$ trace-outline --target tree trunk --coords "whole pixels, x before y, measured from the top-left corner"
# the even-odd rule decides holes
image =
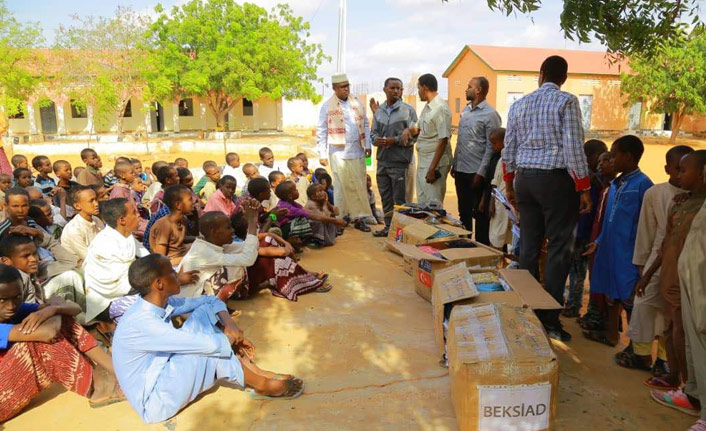
[[[119,105],[118,107],[116,119],[116,129],[118,136],[121,136],[123,132],[124,116],[123,118],[124,111],[126,107],[129,100],[129,98],[126,100],[122,100]]]
[[[671,133],[669,141],[668,140],[669,145],[674,145],[675,143],[684,118],[683,111],[679,110],[673,114],[672,127]]]

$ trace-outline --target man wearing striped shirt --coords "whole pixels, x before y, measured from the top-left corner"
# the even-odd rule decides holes
[[[567,79],[568,65],[566,60],[558,56],[550,56],[542,63],[539,75],[539,89],[514,103],[509,111],[505,147],[502,157],[506,170],[507,197],[515,204],[520,214],[520,267],[528,270],[539,280],[538,258],[544,238],[548,238],[548,254],[545,272],[545,289],[562,305],[564,301],[563,295],[572,257],[575,231],[580,213],[589,212],[591,207],[589,170],[583,148],[584,135],[578,99],[574,95],[559,90]],[[567,341],[571,340],[571,335],[563,330],[559,317],[559,310],[537,312],[551,338]]]

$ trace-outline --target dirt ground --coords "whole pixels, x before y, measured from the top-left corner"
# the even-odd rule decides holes
[[[0,430],[15,431],[50,429],[79,431],[110,430],[153,430],[186,431],[231,429],[236,430],[360,430],[451,431],[457,428],[450,396],[450,384],[447,371],[439,366],[435,348],[430,305],[414,293],[412,279],[401,270],[401,258],[383,249],[382,241],[349,228],[333,248],[305,252],[301,263],[308,269],[328,271],[335,287],[330,293],[304,295],[296,304],[263,292],[252,299],[236,303],[243,313],[237,321],[257,347],[257,362],[263,368],[297,375],[306,381],[306,392],[295,401],[257,401],[240,391],[221,386],[206,393],[170,421],[146,426],[126,402],[92,411],[86,400],[59,387],[53,387],[43,393],[18,417],[0,426]],[[561,369],[558,411],[555,430],[593,429],[603,431],[684,430],[693,423],[693,418],[660,406],[650,399],[648,390],[642,383],[649,374],[639,371],[625,370],[614,364],[613,355],[625,345],[611,348],[584,340],[575,321],[567,321],[567,330],[575,336],[569,344],[554,343]],[[644,169],[656,182],[665,180],[661,168],[666,147],[649,145],[644,160]],[[447,204],[450,211],[456,211],[454,188],[450,182]]]

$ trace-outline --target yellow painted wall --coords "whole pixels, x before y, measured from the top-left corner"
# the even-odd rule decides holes
[[[456,66],[448,75],[448,101],[452,116],[452,126],[458,126],[460,115],[467,103],[465,95],[465,91],[471,78],[478,76],[485,76],[489,81],[490,88],[487,98],[488,102],[497,109],[495,102],[497,91],[497,75],[472,52],[467,51],[459,61]],[[456,111],[456,99],[459,99],[459,112]]]

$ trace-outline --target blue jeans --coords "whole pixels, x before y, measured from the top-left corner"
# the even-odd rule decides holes
[[[587,239],[577,239],[575,243],[574,253],[569,274],[569,285],[567,288],[565,306],[566,310],[580,311],[582,304],[585,280],[586,278],[589,260],[589,257],[581,255],[590,241]]]

